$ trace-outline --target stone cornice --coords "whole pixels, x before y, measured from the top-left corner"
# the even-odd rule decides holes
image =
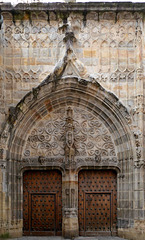
[[[76,12],[83,11],[95,11],[99,12],[110,11],[117,11],[115,12],[124,11],[129,11],[133,12],[137,11],[144,12],[145,10],[145,3],[141,3],[123,2],[111,2],[113,3],[107,2],[100,2],[72,3],[39,3],[29,3],[31,4],[25,3],[20,3],[15,6],[14,6],[9,2],[7,3],[0,3],[1,12],[2,11],[38,11],[42,10],[47,11],[60,11],[64,12],[69,11],[78,11]]]

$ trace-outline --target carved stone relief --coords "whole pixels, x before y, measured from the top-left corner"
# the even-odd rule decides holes
[[[73,188],[69,189],[67,189],[69,188],[65,189],[66,201],[66,207],[71,208],[75,208],[75,189],[71,189]]]
[[[119,69],[123,71],[127,69],[131,71],[135,70],[134,62],[135,58],[134,52],[138,43],[140,44],[142,34],[142,30],[140,26],[141,16],[136,16],[136,14],[131,15],[131,20],[123,17],[123,13],[119,13],[116,20],[116,15],[113,13],[107,13],[100,14],[95,12],[87,13],[85,20],[86,24],[84,28],[84,18],[83,14],[71,13],[68,15],[67,22],[68,25],[75,34],[77,40],[76,47],[76,53],[80,58],[79,53],[80,55],[81,51],[77,51],[78,46],[79,49],[86,48],[92,48],[96,51],[94,56],[96,59],[100,58],[100,61],[96,61],[95,66],[101,70],[101,66],[100,62],[104,62],[103,54],[108,52],[108,59],[105,57],[108,63],[108,71],[115,71]],[[43,48],[52,49],[59,45],[60,48],[60,43],[63,43],[64,33],[59,31],[60,27],[62,24],[62,19],[54,13],[49,13],[49,22],[47,13],[41,12],[43,19],[39,17],[39,13],[33,12],[31,15],[31,21],[25,19],[13,21],[7,19],[6,13],[3,13],[4,17],[4,43],[6,47],[6,43],[11,44],[16,47],[18,45],[23,49],[32,47],[34,51]],[[124,55],[126,58],[128,54],[129,61],[126,59],[122,59],[122,54],[126,51],[129,53]],[[50,56],[53,61],[55,52],[58,56],[57,50],[53,53],[53,57]],[[59,58],[63,57],[62,56],[60,51],[60,55]],[[29,57],[33,57],[29,53]],[[39,57],[43,57],[41,53]],[[113,66],[117,66],[115,70]],[[101,52],[97,51],[100,48]],[[11,20],[13,17],[11,14]],[[84,62],[86,66],[88,64]]]
[[[63,160],[66,164],[71,163],[80,164],[83,162],[93,162],[97,164],[107,164],[111,163],[113,164],[117,164],[117,159],[113,141],[111,135],[107,129],[98,117],[94,116],[90,113],[81,109],[77,108],[68,108],[67,110],[61,109],[52,113],[44,119],[38,123],[31,131],[27,139],[26,146],[23,155],[23,163],[27,164],[26,161],[30,164],[36,163],[42,165],[47,165],[47,163],[53,161],[58,163]]]
[[[33,12],[30,16],[22,16],[22,13],[21,16],[22,20],[14,18],[11,14],[11,17],[13,20],[7,20],[7,17],[5,13],[3,13],[4,17],[5,42],[11,38],[12,43],[16,44],[15,45],[19,44],[22,48],[28,44],[29,46],[33,46],[38,42],[40,47],[44,47],[44,43],[46,45],[47,43],[47,47],[52,44],[57,44],[62,38],[58,32],[57,33],[59,23],[59,19],[58,19],[54,21],[51,17],[52,14],[49,15],[50,19],[50,23],[48,21],[48,17],[45,12],[41,12],[41,16],[42,14],[44,18],[40,17],[40,13]],[[51,24],[51,19],[53,24]]]
[[[2,44],[5,50],[4,54],[11,66],[9,71],[6,64],[5,68],[5,75],[9,75],[6,85],[10,87],[11,84],[12,93],[4,97],[11,103],[13,103],[13,99],[19,100],[24,96],[20,95],[20,91],[28,91],[40,83],[51,71],[58,60],[64,56],[65,45],[63,41],[65,34],[64,28],[69,28],[71,32],[75,34],[75,41],[73,43],[74,52],[77,58],[80,59],[87,69],[88,73],[94,73],[94,78],[104,86],[110,88],[115,94],[120,95],[120,90],[115,86],[117,85],[123,84],[134,81],[137,67],[136,63],[137,61],[136,50],[142,45],[142,24],[141,26],[142,15],[138,13],[131,13],[129,18],[125,16],[130,13],[117,13],[109,12],[100,13],[92,12],[84,14],[80,13],[70,13],[66,18],[66,23],[64,23],[62,15],[61,17],[54,12],[47,13],[42,11],[39,12],[33,12],[29,15],[28,13],[22,14],[22,16],[3,12],[4,20],[3,28],[4,32]],[[116,84],[112,90],[112,84],[108,84],[109,82]],[[14,57],[9,58],[10,55]]]
[[[74,141],[75,141],[74,137],[74,133],[73,118],[73,113],[71,108],[68,108],[67,111],[66,121],[65,128],[65,144],[66,142],[65,147],[65,160],[66,164],[72,164],[74,162],[75,150],[75,145]]]

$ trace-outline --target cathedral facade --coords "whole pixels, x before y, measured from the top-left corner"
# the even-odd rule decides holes
[[[13,237],[26,236],[63,236],[68,239],[77,236],[92,236],[103,235],[124,237],[135,240],[143,240],[145,236],[145,171],[144,148],[145,144],[144,123],[144,89],[145,45],[144,12],[145,4],[141,3],[41,3],[11,5],[4,2],[1,6],[0,55],[0,232],[1,236],[8,234]]]

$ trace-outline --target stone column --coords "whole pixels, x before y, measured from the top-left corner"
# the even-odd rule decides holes
[[[66,238],[70,238],[78,236],[78,180],[75,173],[75,153],[76,151],[74,142],[75,142],[74,136],[73,115],[73,110],[69,107],[68,106],[67,112],[65,128],[65,168],[66,170],[62,180],[62,186],[63,206],[63,221],[62,228],[63,236]]]
[[[77,177],[74,171],[70,169],[68,170],[66,170],[66,172],[64,176],[63,175],[62,186],[63,205],[63,212],[62,231],[62,235],[66,238],[70,238],[75,237],[79,235],[78,222],[78,182]]]

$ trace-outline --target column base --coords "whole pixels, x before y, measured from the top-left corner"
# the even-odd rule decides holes
[[[78,224],[78,218],[76,217],[64,217],[63,219],[62,230],[62,234],[64,238],[71,238],[69,239],[76,237],[78,237],[79,233]]]

